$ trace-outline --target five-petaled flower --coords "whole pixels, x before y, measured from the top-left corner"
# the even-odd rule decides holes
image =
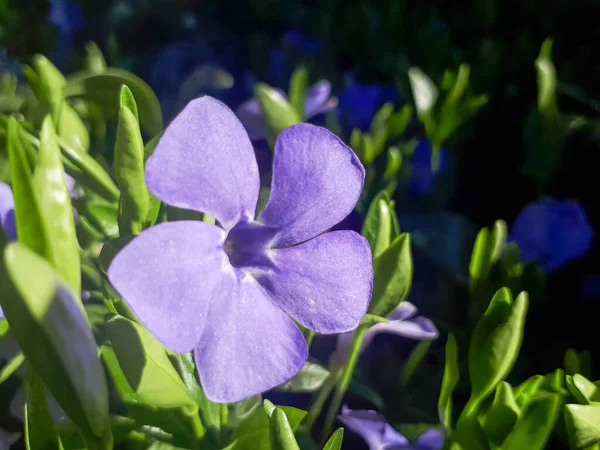
[[[331,85],[327,80],[322,80],[311,86],[306,90],[305,111],[305,116],[307,120],[332,110],[337,107],[338,101],[336,97],[330,97],[331,91]],[[267,129],[265,121],[259,101],[253,97],[241,104],[236,110],[236,114],[245,127],[252,141],[267,139]],[[285,93],[278,88],[276,91],[282,102],[287,101]]]
[[[535,262],[540,264],[548,271],[553,270],[568,262],[587,254],[593,239],[593,230],[581,205],[577,200],[570,200],[560,201],[549,198],[545,198],[535,203],[529,203],[520,213],[513,224],[510,235],[510,240],[516,241],[519,246],[523,262]]]
[[[371,410],[351,410],[345,406],[342,409],[342,413],[338,418],[345,426],[355,433],[361,436],[369,446],[369,450],[438,450],[442,448],[444,441],[444,435],[442,431],[436,428],[432,428],[422,433],[415,442],[411,443],[408,439],[389,425],[383,416],[375,411]]]
[[[351,212],[361,193],[365,172],[354,153],[334,135],[322,127],[299,123],[284,130],[276,142],[270,199],[257,218],[255,213],[259,192],[259,175],[251,142],[242,124],[224,104],[210,97],[203,97],[189,103],[167,128],[146,168],[146,181],[149,191],[168,205],[203,212],[216,218],[217,225],[196,221],[165,222],[144,231],[118,253],[108,271],[109,279],[140,320],[162,344],[176,352],[193,351],[200,380],[208,398],[219,403],[235,402],[279,385],[297,373],[307,358],[307,344],[293,321],[319,333],[339,333],[355,329],[366,312],[371,294],[373,274],[369,245],[365,239],[353,231],[327,231]]]

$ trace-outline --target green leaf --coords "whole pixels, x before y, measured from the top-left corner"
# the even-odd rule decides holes
[[[19,131],[20,126],[12,116],[7,120],[7,148],[12,178],[12,185],[15,207],[15,216],[18,240],[42,256],[46,256],[49,252],[48,233],[44,225],[39,201],[33,183],[33,176],[25,157],[24,150]]]
[[[428,121],[436,102],[438,95],[438,91],[432,80],[418,68],[413,67],[408,70],[409,80],[418,116],[422,122]]]
[[[46,258],[77,294],[81,291],[81,278],[79,248],[75,228],[73,209],[67,185],[56,134],[50,117],[46,116],[42,124],[40,135],[40,145],[38,159],[34,175],[34,185],[39,203],[40,211],[49,238],[47,242]]]
[[[344,432],[344,428],[338,428],[332,435],[325,445],[322,450],[341,450],[342,446]]]
[[[412,117],[413,112],[413,108],[408,104],[403,106],[400,110],[391,115],[388,120],[388,133],[390,139],[395,139],[401,137],[404,133]]]
[[[90,73],[97,74],[101,73],[105,71],[107,66],[104,56],[102,52],[95,42],[90,41],[86,45],[86,68]]]
[[[434,340],[421,340],[412,350],[402,369],[402,374],[401,381],[403,385],[407,385],[417,368],[423,359],[427,354]]]
[[[121,91],[121,103],[115,148],[115,175],[121,194],[119,212],[119,226],[121,235],[135,235],[142,231],[145,222],[148,214],[150,199],[145,183],[144,172],[144,147],[137,119],[137,107],[131,91],[124,85]]]
[[[387,162],[385,170],[383,177],[385,182],[389,182],[394,180],[400,169],[402,165],[402,152],[396,147],[389,147],[387,154]]]
[[[48,408],[46,400],[46,391],[42,382],[32,368],[28,365],[26,369],[26,375],[24,384],[25,392],[25,415],[24,422],[26,447],[30,450],[42,450],[63,449],[59,435],[54,427],[53,420]]]
[[[513,428],[511,432],[502,444],[502,448],[511,449],[515,449],[524,448],[534,450],[541,450],[546,448],[546,444],[553,430],[562,408],[561,395],[552,393],[547,393],[538,396],[531,400],[525,408]]]
[[[567,387],[570,393],[575,397],[579,404],[585,405],[595,402],[600,402],[600,389],[592,382],[582,375],[576,374],[573,376],[567,376],[566,381]]]
[[[305,113],[305,109],[306,91],[308,83],[308,71],[303,67],[298,67],[294,72],[290,78],[289,95],[290,103],[299,118],[302,121],[306,120]]]
[[[106,331],[123,374],[134,395],[125,396],[126,403],[132,415],[151,425],[159,426],[170,432],[184,433],[189,440],[198,439],[204,436],[205,430],[198,416],[198,406],[188,392],[186,387],[168,358],[166,350],[144,327],[122,316],[114,314],[106,316]],[[113,367],[111,374],[117,375],[120,384],[127,390],[117,367]]]
[[[263,83],[257,83],[254,88],[254,95],[259,101],[269,136],[269,142],[272,149],[274,149],[275,140],[281,131],[290,126],[301,122],[301,118],[292,106],[280,92]]]
[[[253,411],[251,415],[247,417],[233,433],[232,439],[237,439],[259,433],[263,434],[261,440],[266,440],[268,446],[269,436],[269,428],[270,426],[269,417],[265,408],[258,408]],[[284,411],[293,430],[297,428],[306,414],[306,411],[288,406],[277,406]],[[261,446],[257,446],[256,448],[264,448]]]
[[[520,385],[514,390],[514,394],[515,400],[519,408],[521,408],[528,403],[533,396],[537,393],[540,387],[544,381],[544,377],[541,375],[536,375],[531,377]]]
[[[63,90],[66,84],[65,78],[59,70],[43,55],[38,54],[34,56],[33,65],[35,69],[35,78],[28,76],[29,81],[34,92],[37,98],[50,109],[53,120],[58,123],[64,103],[64,97]],[[26,71],[26,76],[29,74]]]
[[[394,106],[392,102],[388,102],[383,105],[380,108],[375,114],[371,122],[370,126],[370,130],[373,135],[376,135],[380,130],[385,130],[385,134],[387,139],[387,128],[388,122],[392,115],[394,111]]]
[[[469,351],[469,371],[472,389],[470,403],[476,405],[486,398],[510,372],[517,358],[521,346],[528,303],[528,295],[524,292],[520,293],[514,301],[510,289],[502,288],[494,296],[484,315],[476,325],[472,335]]]
[[[20,368],[24,361],[24,357],[23,353],[19,352],[19,353],[8,361],[0,370],[0,384],[4,383],[13,373]]]
[[[392,221],[392,217],[395,213],[390,203],[389,198],[383,190],[374,198],[370,205],[362,228],[361,233],[368,241],[370,245],[373,258],[378,257],[384,250],[388,248],[395,235],[394,229]]]
[[[57,124],[57,133],[66,144],[83,152],[87,152],[89,148],[90,142],[89,133],[81,118],[73,108],[66,102],[62,106],[60,115]]]
[[[515,401],[512,388],[509,384],[503,381],[497,386],[493,402],[482,417],[479,420],[480,424],[490,443],[499,447],[511,431],[519,416],[520,410]]]
[[[102,270],[104,274],[108,274],[108,269],[113,259],[119,251],[134,238],[130,236],[126,236],[109,240],[104,243],[98,259],[100,269]]]
[[[71,146],[60,138],[58,140],[62,152],[69,163],[77,169],[77,171],[69,171],[69,174],[73,176],[79,183],[91,189],[100,196],[110,202],[114,202],[118,201],[120,194],[117,187],[111,178],[100,164],[89,154],[75,147]]]
[[[279,386],[278,390],[299,393],[309,393],[317,391],[323,384],[330,374],[329,370],[316,363],[312,363],[307,361],[299,372],[295,376],[285,383]]]
[[[500,219],[495,222],[491,234],[488,228],[481,229],[476,238],[469,267],[471,291],[478,285],[478,284],[487,279],[492,268],[497,262],[500,256],[506,240],[507,232],[506,223]]]
[[[91,448],[104,448],[112,441],[108,419],[108,390],[103,370],[98,358],[95,342],[82,305],[70,288],[60,278],[46,261],[19,243],[12,243],[5,247],[0,275],[3,292],[0,302],[8,321],[12,324],[11,331],[25,356],[53,396],[80,431]]]
[[[452,425],[452,394],[459,380],[458,353],[456,338],[453,333],[449,333],[446,343],[445,352],[445,364],[441,390],[438,402],[438,411],[440,422],[449,430]]]
[[[139,106],[140,120],[141,126],[153,135],[157,134],[162,131],[163,125],[162,113],[158,99],[148,84],[134,74],[118,68],[106,68],[102,73],[97,74],[86,71],[77,73],[69,77],[64,92],[66,97],[79,96],[96,103],[100,105],[106,117],[111,118],[116,117],[119,111],[119,95],[122,85],[126,84],[131,90]]]
[[[569,439],[576,448],[581,449],[587,448],[600,442],[600,405],[583,405],[568,404],[565,408],[565,423],[569,435]]]
[[[142,326],[130,320],[118,315],[112,315],[106,322],[106,331],[121,367],[130,385],[141,401],[155,407],[168,409],[183,407],[197,408],[181,379],[169,360],[165,348]]]
[[[212,402],[207,398],[196,377],[196,370],[193,359],[191,354],[178,354],[172,355],[178,363],[178,371],[185,386],[189,394],[196,402],[200,410],[202,421],[207,428],[213,427],[220,428],[220,409],[221,405]]]
[[[275,408],[271,416],[270,436],[271,448],[274,450],[301,450],[297,443],[291,426],[284,411],[278,408]]]
[[[383,317],[386,317],[394,311],[400,302],[404,301],[409,294],[412,282],[413,272],[413,268],[410,245],[410,237],[408,233],[402,233],[395,238],[388,248],[375,259],[373,263],[374,269],[374,279],[372,299],[369,308],[369,313]]]

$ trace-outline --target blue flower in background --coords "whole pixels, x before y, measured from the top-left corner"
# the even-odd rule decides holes
[[[372,410],[351,410],[343,405],[342,414],[337,417],[346,427],[363,438],[368,445],[370,450],[438,450],[442,448],[444,441],[444,435],[442,431],[436,428],[429,429],[421,434],[416,441],[412,443],[405,437],[391,426],[382,415]]]
[[[67,0],[51,0],[48,21],[58,32],[58,45],[51,58],[58,67],[64,67],[66,60],[74,46],[74,37],[77,32],[86,29],[86,23],[79,3]]]
[[[306,91],[305,106],[305,114],[306,120],[333,109],[337,106],[338,102],[335,97],[330,97],[331,89],[331,85],[327,80],[322,80],[309,87]],[[267,129],[262,111],[258,100],[253,97],[239,106],[236,110],[236,114],[246,129],[252,141],[267,139]],[[287,101],[287,97],[282,90],[278,90],[281,97],[282,101]]]
[[[304,53],[309,54],[315,55],[319,53],[320,47],[318,41],[314,39],[306,37],[305,35],[295,30],[288,30],[284,35],[282,40],[283,40],[284,45],[287,45]]]
[[[438,168],[432,167],[432,150],[430,141],[426,139],[419,141],[410,160],[410,177],[407,186],[408,190],[421,195],[428,194],[432,190],[435,178],[438,174],[446,169],[448,165],[448,157],[446,149],[442,148],[440,151]]]
[[[439,333],[432,321],[422,316],[414,317],[417,312],[417,307],[409,302],[403,301],[389,317],[387,323],[378,323],[368,329],[365,333],[361,347],[360,352],[364,351],[378,334],[385,333],[398,335],[406,338],[418,340],[428,340],[437,339]],[[346,362],[352,343],[354,336],[354,331],[338,334],[336,349],[332,357],[333,366],[339,368]]]
[[[398,98],[397,89],[392,86],[384,87],[376,85],[361,85],[357,83],[353,83],[344,89],[340,96],[339,100],[340,120],[348,129],[358,128],[364,131],[369,129],[373,116],[382,105],[387,102],[395,102]]]
[[[593,230],[581,205],[577,200],[560,201],[548,198],[525,206],[516,219],[511,230],[510,240],[516,241],[521,251],[521,257],[524,262],[535,262],[540,264],[548,271],[553,270],[568,262],[578,258],[587,253],[593,240]]]

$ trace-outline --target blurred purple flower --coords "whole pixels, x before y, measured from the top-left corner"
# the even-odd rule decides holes
[[[445,148],[440,149],[439,161],[439,165],[434,171],[432,168],[432,148],[429,140],[423,139],[418,142],[416,146],[413,154],[410,160],[410,177],[407,185],[407,189],[420,195],[428,194],[432,190],[434,181],[436,176],[447,168],[448,162],[448,156]]]
[[[438,450],[442,448],[445,439],[442,431],[435,428],[430,429],[422,433],[415,442],[411,443],[400,433],[393,428],[385,419],[382,415],[372,410],[351,410],[343,405],[342,414],[337,417],[346,427],[363,438],[368,445],[370,450]]]
[[[108,271],[109,279],[140,320],[162,344],[176,352],[194,352],[199,377],[208,398],[219,403],[235,402],[277,386],[292,377],[303,366],[308,354],[306,342],[293,321],[320,333],[338,333],[354,329],[365,314],[370,298],[373,276],[369,246],[363,237],[351,230],[324,233],[350,213],[358,200],[364,181],[364,169],[352,151],[327,129],[300,123],[284,130],[276,141],[270,199],[255,220],[260,181],[252,145],[243,125],[225,105],[213,98],[205,96],[190,103],[167,128],[146,168],[146,180],[149,191],[168,205],[203,212],[216,218],[217,225],[196,221],[166,222],[144,231],[118,253]]]
[[[374,85],[362,85],[354,83],[344,89],[340,96],[339,103],[340,120],[344,125],[350,129],[357,128],[364,131],[369,129],[372,119],[379,108],[386,102],[395,102],[398,98],[397,89],[391,86],[385,87]]]
[[[414,317],[417,312],[416,306],[409,302],[403,301],[389,317],[387,323],[378,323],[369,328],[366,332],[361,347],[361,353],[369,345],[378,334],[383,333],[393,334],[412,339],[420,340],[435,339],[440,335],[433,322],[422,316]],[[352,343],[354,332],[349,332],[338,335],[336,349],[332,356],[333,368],[338,369],[346,362]]]
[[[85,29],[86,23],[79,3],[68,0],[51,0],[48,18],[48,23],[58,30],[58,46],[53,51],[50,59],[60,68],[63,68],[74,46],[74,37],[77,32]]]
[[[10,241],[16,240],[16,227],[14,211],[14,200],[11,187],[7,183],[0,182],[0,224],[6,235]]]
[[[566,263],[582,256],[588,252],[593,239],[593,230],[581,205],[577,200],[558,201],[550,198],[545,198],[540,201],[526,205],[520,213],[513,224],[509,240],[516,241],[520,249],[523,262],[536,262],[543,266],[545,270],[550,271],[555,269]]]
[[[0,223],[5,233],[10,241],[13,241],[17,239],[17,235],[15,219],[13,193],[11,187],[7,184],[3,182],[0,182]],[[75,184],[75,180],[66,173],[65,179],[67,186],[72,198],[76,198],[77,194],[74,192]]]
[[[314,55],[318,54],[320,50],[318,41],[307,37],[303,34],[295,30],[288,30],[283,36],[283,43],[296,49],[304,53]]]
[[[338,103],[336,97],[330,97],[331,91],[331,85],[327,80],[322,80],[309,87],[306,92],[305,107],[305,114],[306,120],[334,109]],[[236,114],[246,129],[251,140],[253,141],[267,139],[267,130],[263,114],[258,100],[254,98],[250,98],[239,106],[236,110]],[[276,90],[281,96],[282,101],[287,101],[287,95],[281,90]]]

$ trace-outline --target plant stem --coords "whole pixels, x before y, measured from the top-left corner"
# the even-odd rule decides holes
[[[331,373],[328,377],[324,382],[322,387],[304,419],[303,424],[306,428],[310,430],[310,429],[320,414],[326,401],[334,387],[336,383],[337,377],[337,372],[335,373]]]
[[[330,433],[337,412],[341,404],[343,397],[346,392],[351,380],[355,368],[357,364],[361,348],[365,333],[369,327],[368,325],[359,325],[355,333],[347,360],[342,368],[333,398],[330,404],[322,431],[321,438],[322,442],[325,442]]]

